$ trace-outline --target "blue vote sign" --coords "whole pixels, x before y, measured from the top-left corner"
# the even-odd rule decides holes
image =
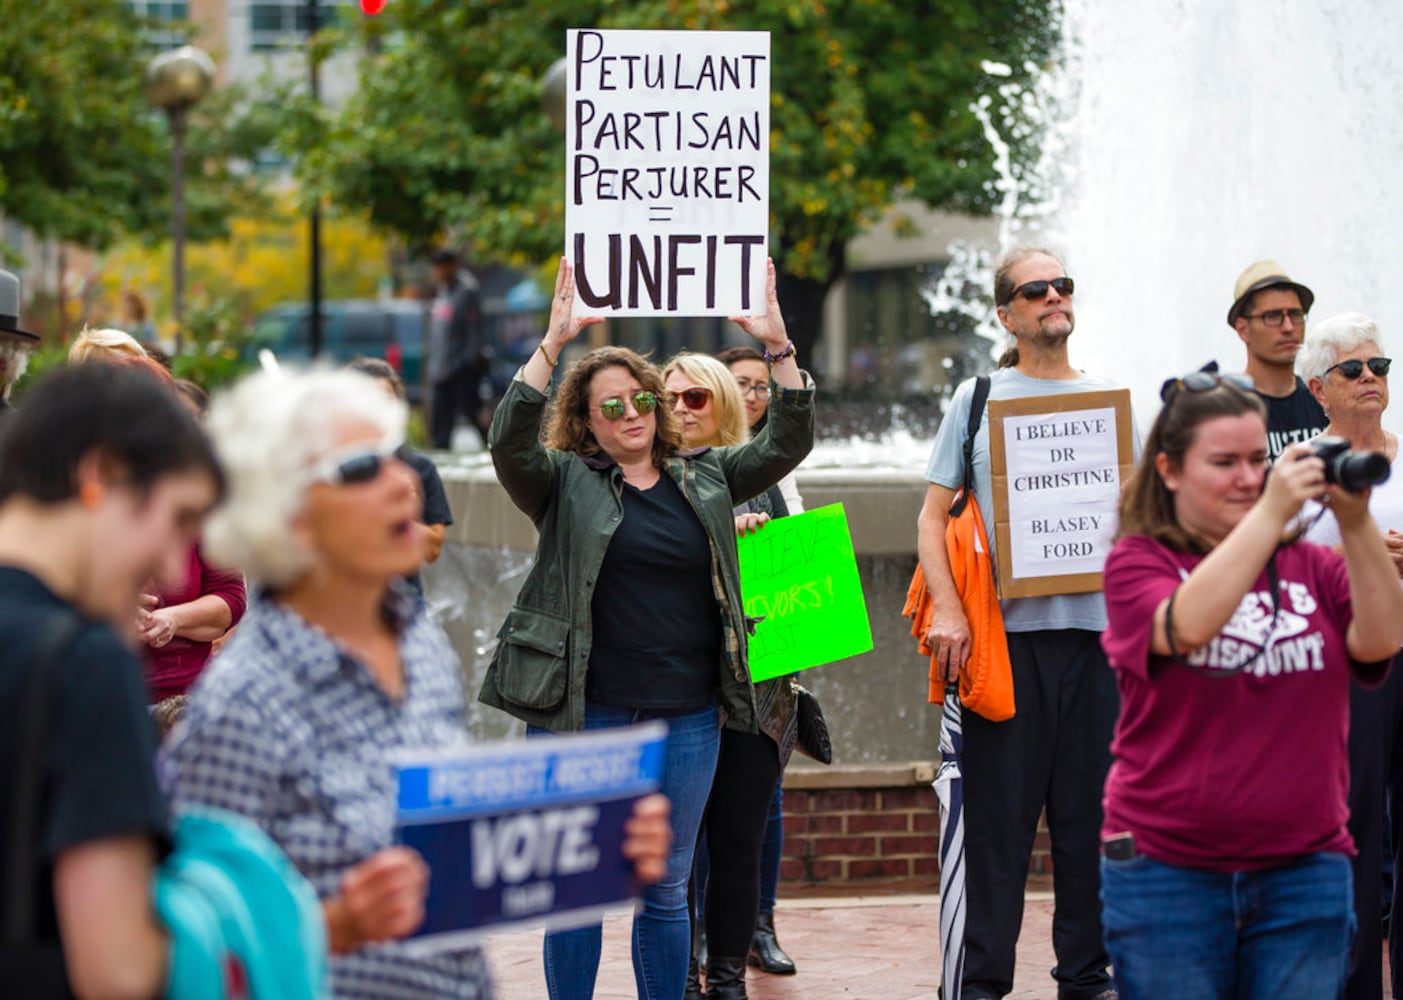
[[[556,928],[591,922],[606,911],[631,902],[637,894],[632,865],[621,853],[624,825],[639,798],[656,790],[660,783],[667,730],[665,723],[654,722],[639,726],[422,752],[406,751],[392,758],[398,773],[397,839],[421,854],[431,870],[425,922],[409,943],[425,952],[458,945],[487,931],[519,923],[543,923]]]

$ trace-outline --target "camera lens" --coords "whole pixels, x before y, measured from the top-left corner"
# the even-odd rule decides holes
[[[1347,451],[1327,462],[1327,478],[1335,481],[1344,489],[1354,493],[1361,493],[1373,486],[1383,483],[1389,478],[1391,471],[1390,465],[1385,455],[1379,452],[1367,452]]]

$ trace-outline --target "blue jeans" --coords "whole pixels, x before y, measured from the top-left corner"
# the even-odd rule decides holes
[[[716,705],[689,714],[665,716],[587,703],[585,730],[620,727],[662,717],[669,725],[661,790],[670,800],[673,843],[664,879],[642,891],[643,904],[633,922],[632,957],[639,1000],[681,1000],[685,990],[690,950],[690,924],[687,905],[687,887],[699,825],[710,793],[719,750],[719,720]],[[590,1000],[593,996],[601,949],[601,924],[546,934],[544,945],[545,973],[550,1000]],[[531,727],[527,734],[538,735],[545,731]]]
[[[1167,865],[1142,856],[1124,861],[1101,859],[1102,922],[1121,1000],[1171,997],[1180,1000],[1327,1000],[1341,996],[1348,971],[1355,922],[1350,862],[1343,854],[1319,853],[1273,869],[1227,874]]]

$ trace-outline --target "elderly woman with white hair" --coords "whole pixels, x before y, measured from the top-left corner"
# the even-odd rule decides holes
[[[252,376],[212,404],[207,425],[228,476],[228,499],[207,525],[206,546],[218,560],[243,568],[257,589],[240,629],[195,685],[185,718],[173,734],[164,768],[176,803],[221,807],[252,817],[280,845],[321,896],[330,945],[333,988],[338,998],[490,997],[487,963],[476,947],[412,956],[397,942],[421,923],[429,873],[419,855],[394,843],[395,785],[386,754],[393,749],[442,746],[467,739],[459,663],[446,637],[398,583],[421,559],[416,475],[394,455],[404,438],[406,407],[358,373],[318,371],[306,374],[267,372]],[[660,876],[669,838],[666,801],[652,796],[636,810],[624,850],[645,880]]]
[[[1394,802],[1395,818],[1403,805],[1403,760],[1397,738],[1403,705],[1403,683],[1399,677],[1400,662],[1397,657],[1385,686],[1369,690],[1351,683],[1349,751],[1350,764],[1349,829],[1355,841],[1354,888],[1358,926],[1353,967],[1345,994],[1347,999],[1382,996],[1381,871],[1385,794]],[[1312,325],[1299,358],[1300,372],[1330,421],[1323,434],[1346,439],[1351,450],[1383,453],[1395,473],[1370,491],[1369,511],[1382,532],[1395,566],[1403,577],[1403,472],[1397,465],[1399,438],[1382,426],[1382,416],[1388,405],[1390,360],[1385,354],[1376,322],[1361,313],[1344,313]],[[1306,538],[1335,547],[1341,544],[1340,531],[1328,506],[1308,505],[1303,514],[1311,521]],[[1396,996],[1403,985],[1403,935],[1392,934],[1389,943]],[[1396,873],[1403,858],[1403,832],[1396,821],[1390,838]],[[1403,913],[1403,887],[1395,877],[1392,914]]]

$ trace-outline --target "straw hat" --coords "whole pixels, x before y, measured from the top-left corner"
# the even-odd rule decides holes
[[[1238,278],[1234,287],[1234,301],[1227,315],[1227,324],[1233,327],[1247,299],[1256,292],[1269,287],[1283,287],[1295,290],[1300,299],[1302,309],[1308,313],[1314,301],[1314,294],[1309,288],[1291,279],[1275,260],[1265,259],[1252,263]]]

